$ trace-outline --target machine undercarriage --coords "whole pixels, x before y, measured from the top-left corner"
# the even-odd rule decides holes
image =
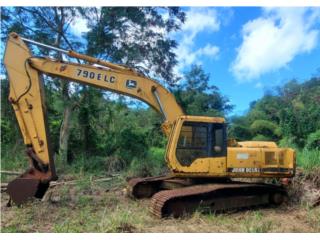
[[[203,212],[220,212],[225,210],[243,208],[269,204],[279,205],[285,201],[287,197],[287,192],[283,186],[263,183],[250,183],[234,181],[227,178],[177,178],[170,176],[162,176],[160,177],[138,178],[134,178],[128,181],[128,195],[136,199],[147,198],[151,198],[149,209],[152,214],[160,218],[169,216],[178,217],[191,213],[197,210]]]

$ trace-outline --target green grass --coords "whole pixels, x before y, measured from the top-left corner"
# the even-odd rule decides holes
[[[111,214],[107,214],[108,210],[106,207],[102,213],[101,212],[101,217],[99,222],[98,224],[99,232],[115,233],[118,232],[133,232],[138,230],[136,225],[142,222],[142,220],[138,218],[140,217],[138,216],[134,216],[134,214],[131,209],[123,209],[123,207],[117,207]]]
[[[320,149],[314,149],[310,150],[305,148],[301,151],[297,151],[297,165],[301,167],[308,172],[309,172],[318,167],[320,167]]]
[[[285,211],[280,209],[272,208],[243,211],[234,211],[223,213],[214,213],[204,214],[200,210],[189,216],[177,219],[172,218],[164,219],[158,219],[152,216],[148,210],[149,200],[143,200],[135,201],[126,197],[123,193],[124,183],[119,184],[116,178],[114,183],[108,183],[116,189],[107,191],[102,183],[92,181],[89,185],[81,181],[74,185],[59,185],[52,189],[54,196],[60,196],[59,200],[55,202],[49,201],[36,201],[30,202],[20,207],[14,206],[10,208],[2,207],[3,212],[2,227],[1,232],[72,232],[76,233],[81,232],[250,232],[255,233],[274,232],[289,231],[302,232],[306,231],[319,232],[320,227],[319,223],[320,209],[316,208],[304,208],[299,205],[295,211]],[[293,214],[295,214],[299,223],[292,227],[288,226],[282,221]],[[2,196],[3,201],[6,197]]]
[[[135,201],[131,206],[127,206],[127,202],[124,202],[122,196],[119,191],[116,195],[111,189],[109,192],[105,182],[94,182],[92,178],[85,176],[84,179],[77,180],[76,184],[57,186],[51,189],[51,196],[45,201],[32,201],[25,204],[20,207],[14,206],[10,208],[5,208],[6,221],[2,221],[2,232],[33,232],[35,231],[44,232],[125,232],[136,231],[137,218],[132,218],[137,214],[132,212],[137,208]],[[119,181],[117,176],[114,181],[108,182],[108,187],[115,187],[118,189],[124,187],[121,175]]]
[[[115,162],[122,161],[113,156],[100,157],[102,156],[92,156],[86,157],[80,154],[73,162],[67,164],[62,161],[61,160],[58,155],[56,155],[55,164],[58,175],[62,176],[67,175],[72,175],[79,179],[85,177],[89,176],[93,176],[97,177],[115,173],[115,172],[110,166],[110,162],[114,161]],[[29,162],[28,157],[25,153],[26,147],[22,144],[1,144],[1,170],[18,171],[23,171],[28,168]],[[133,170],[139,172],[139,168],[142,168],[146,166],[153,172],[157,172],[164,164],[164,150],[156,148],[151,148],[148,152],[146,159],[134,159],[130,162],[134,163],[127,167],[127,169],[122,169],[121,172],[125,172],[126,170],[130,170],[133,165]],[[5,176],[1,178],[3,182],[6,180]]]
[[[244,220],[242,227],[244,231],[244,232],[253,233],[266,233],[270,231],[272,229],[273,225],[272,221],[264,220],[264,216],[263,216],[262,212],[258,211],[254,211],[252,215]]]
[[[79,155],[73,162],[69,164],[65,164],[58,159],[57,157],[56,164],[58,171],[63,172],[69,173],[81,176],[95,175],[96,176],[105,175],[109,170],[107,166],[108,159],[106,157],[102,157],[96,156],[86,157],[83,155]]]
[[[312,228],[317,229],[320,231],[320,211],[319,207],[317,208],[312,208],[308,206],[307,208],[306,221]]]
[[[23,152],[25,152],[25,147],[23,144],[19,145],[6,145],[2,144],[1,147],[1,169],[4,170],[12,170],[25,169],[28,165],[28,160],[27,155]]]
[[[83,232],[96,232],[100,229],[98,229],[99,220],[100,216],[99,217],[99,212],[96,212],[92,211],[92,207],[89,203],[85,206],[81,206],[81,209],[77,208],[74,212],[71,212],[66,209],[66,210],[71,215],[64,217],[66,218],[61,218],[54,224],[53,229],[54,232],[62,233],[63,232],[72,232],[76,233]],[[60,208],[59,211],[61,211]]]
[[[24,153],[25,151],[25,146],[22,144],[10,145],[6,145],[2,144],[1,147],[1,170],[13,171],[20,172],[22,173],[28,166],[28,158],[26,154]],[[7,182],[11,180],[17,176],[11,175],[1,174],[1,182]]]

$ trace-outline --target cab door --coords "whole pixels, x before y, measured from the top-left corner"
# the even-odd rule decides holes
[[[227,174],[226,173],[227,151],[227,142],[226,129],[226,125],[221,123],[212,123],[208,126],[210,126],[211,139],[209,139],[209,142],[211,142],[211,150],[210,154],[211,158],[210,162],[209,175],[218,176]]]

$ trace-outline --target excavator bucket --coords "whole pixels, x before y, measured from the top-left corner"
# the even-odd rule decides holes
[[[50,181],[56,179],[56,177],[53,177],[52,173],[50,169],[45,170],[45,169],[40,170],[37,163],[31,158],[31,167],[24,173],[15,179],[8,183],[6,192],[9,194],[10,198],[15,204],[20,205],[31,199],[35,197],[38,198],[42,198],[46,192],[49,186]]]
[[[28,148],[27,153],[30,159],[30,168],[24,173],[17,178],[8,183],[7,192],[14,203],[18,205],[22,204],[34,197],[38,198],[42,198],[47,190],[49,186],[50,181],[52,178],[52,174],[49,169],[41,168],[37,161],[37,157],[34,153],[33,148]]]
[[[34,197],[38,198],[42,198],[46,192],[49,186],[50,180],[52,178],[50,172],[44,173],[37,170],[33,167],[27,170],[27,171],[17,178],[8,183],[7,190],[6,190],[10,197],[13,202],[18,205],[22,204]]]
[[[33,151],[30,147],[27,152],[30,158],[31,167],[24,173],[17,178],[8,183],[7,192],[12,200],[15,204],[20,205],[33,198],[34,197],[38,198],[42,198],[46,192],[49,186],[50,180],[52,180],[52,174],[50,170],[40,169],[35,159],[33,159],[37,157],[33,153]]]
[[[30,161],[30,166],[28,170],[19,177],[8,184],[7,191],[14,203],[21,204],[32,197],[42,197],[47,189],[51,180],[57,179],[55,172],[55,168],[49,141],[47,136],[48,132],[47,120],[45,114],[46,110],[44,102],[44,89],[43,84],[37,71],[31,68],[29,64],[29,59],[32,58],[32,53],[21,37],[14,33],[11,33],[8,38],[4,58],[4,62],[7,72],[7,77],[9,78],[10,88],[9,101],[13,108],[20,128]]]
[[[7,188],[7,192],[10,196],[13,202],[17,204],[18,205],[22,204],[31,198],[38,195],[40,195],[36,193],[42,188],[40,186],[42,185],[39,180],[30,178],[19,177],[9,183]],[[46,191],[45,186],[41,192]]]

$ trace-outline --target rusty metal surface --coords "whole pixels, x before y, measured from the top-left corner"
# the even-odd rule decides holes
[[[152,214],[160,218],[172,215],[178,217],[197,209],[213,211],[228,210],[226,209],[247,207],[270,203],[279,203],[282,198],[278,196],[286,193],[283,187],[269,184],[257,183],[231,182],[233,181],[217,182],[211,179],[182,179],[169,176],[162,176],[160,177],[138,178],[134,178],[128,181],[129,189],[129,196],[136,198],[147,198],[152,197],[150,204],[150,210]],[[171,189],[169,190],[162,190],[164,189]]]
[[[195,184],[194,180],[189,178],[172,178],[168,179],[162,180],[160,187],[163,190],[167,190],[180,188],[193,185]]]
[[[266,202],[266,195],[278,192],[284,191],[282,188],[277,186],[264,184],[238,183],[229,183],[227,184],[207,184],[191,186],[178,189],[161,191],[153,195],[150,205],[150,210],[152,214],[160,218],[168,216],[172,214],[176,217],[181,216],[185,212],[191,211],[202,205],[207,205],[215,210],[220,210],[218,205],[223,206],[221,210],[228,209],[228,207],[243,207],[257,205]],[[218,199],[221,202],[214,201]],[[229,206],[227,205],[229,200]],[[214,204],[218,204],[215,207]]]
[[[19,205],[25,202],[36,195],[40,181],[36,179],[26,178],[17,178],[10,182],[7,187],[7,192],[10,196],[13,202]]]
[[[159,188],[162,182],[167,179],[171,179],[173,177],[171,176],[157,176],[157,177],[137,178],[133,178],[128,181],[128,185],[127,190],[129,196],[135,198],[139,199],[144,198],[150,198],[155,192],[159,191]]]
[[[8,193],[12,200],[15,204],[19,205],[27,201],[32,197],[41,198],[49,187],[49,183],[51,178],[51,174],[49,171],[44,173],[32,167],[17,178],[8,183],[6,192]]]

